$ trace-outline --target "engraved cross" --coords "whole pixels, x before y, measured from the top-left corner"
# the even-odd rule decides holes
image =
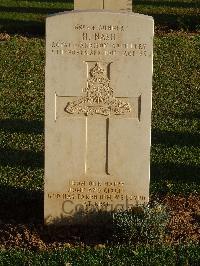
[[[83,90],[84,95],[77,97],[67,97],[68,101],[65,100],[65,105],[63,105],[64,113],[69,117],[76,116],[85,118],[85,134],[86,138],[85,143],[85,175],[107,175],[111,174],[109,171],[109,163],[108,159],[109,155],[109,129],[110,119],[123,118],[135,118],[139,119],[140,97],[115,97],[114,91],[110,85],[110,69],[113,62],[104,62],[88,61],[83,63],[87,66],[87,86]],[[61,97],[66,99],[65,95]]]

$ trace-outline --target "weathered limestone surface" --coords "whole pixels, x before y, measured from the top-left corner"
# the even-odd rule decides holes
[[[148,202],[149,194],[150,140],[151,116],[152,59],[153,55],[153,19],[147,16],[130,13],[117,13],[106,11],[74,11],[48,17],[46,24],[46,81],[45,156],[45,218],[47,223],[54,221],[64,216],[68,217],[76,214],[81,208],[85,210],[93,208],[98,209],[115,210],[121,208],[126,209],[138,203]]]

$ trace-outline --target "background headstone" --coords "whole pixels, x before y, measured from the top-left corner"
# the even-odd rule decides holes
[[[104,0],[104,8],[105,10],[122,11],[132,11],[132,0]]]
[[[44,208],[46,223],[53,222],[64,217],[75,216],[79,210],[102,209],[109,211],[120,209],[127,209],[139,203],[148,202],[149,194],[150,142],[151,114],[152,59],[153,55],[153,19],[147,16],[130,13],[117,13],[106,11],[85,11],[79,12],[74,11],[47,17],[46,30],[46,81],[45,156],[45,204]]]
[[[132,11],[132,0],[74,0],[74,8],[75,10],[79,10],[84,9],[82,10],[91,9],[102,9],[116,11]]]
[[[89,9],[87,10],[92,9],[103,9],[103,6],[104,0],[74,0],[74,8],[75,10],[79,10],[84,9],[84,10]]]

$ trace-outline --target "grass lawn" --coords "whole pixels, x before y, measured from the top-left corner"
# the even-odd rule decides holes
[[[169,265],[173,266],[178,265],[182,266],[183,265],[198,266],[200,261],[200,248],[193,245],[183,246],[183,245],[176,248],[166,247],[162,246],[154,247],[149,246],[145,247],[141,246],[135,247],[112,247],[106,248],[102,247],[90,248],[91,247],[83,248],[69,248],[48,252],[39,252],[37,253],[29,251],[23,251],[13,250],[0,252],[0,266],[7,266],[30,265],[39,266],[43,265],[48,266],[78,266],[82,265],[89,266],[87,265],[96,266],[113,266],[111,265],[120,266],[142,266],[146,265],[150,266]]]
[[[0,30],[1,32],[5,31],[9,33],[34,34],[39,35],[43,35],[45,31],[45,15],[59,12],[68,11],[73,9],[73,0],[5,0],[0,0]],[[199,0],[147,0],[133,0],[133,11],[136,12],[150,15],[154,17],[157,31],[163,30],[168,31],[175,30],[200,31],[200,4]]]
[[[156,37],[154,51],[153,109],[152,142],[152,160],[151,183],[152,193],[164,193],[181,194],[199,193],[200,158],[199,154],[200,132],[200,101],[199,97],[200,93],[199,78],[200,61],[198,60],[200,45],[200,37],[196,35],[190,37],[176,36]],[[1,41],[1,61],[0,70],[2,77],[0,84],[1,100],[0,106],[1,126],[0,136],[1,140],[1,176],[0,185],[8,187],[41,191],[43,187],[44,147],[44,68],[45,46],[44,39],[15,36],[8,41]]]
[[[69,1],[52,1],[32,0],[27,1],[1,0],[0,5],[0,113],[0,265],[63,265],[68,262],[74,265],[200,265],[200,251],[198,246],[189,242],[200,240],[198,235],[200,224],[200,82],[200,36],[197,32],[200,24],[198,20],[200,1],[166,1],[135,1],[134,10],[138,12],[153,15],[156,21],[156,25],[159,34],[155,36],[154,47],[153,109],[152,120],[151,182],[151,199],[158,199],[167,206],[173,218],[169,227],[169,240],[162,245],[155,246],[134,244],[134,246],[117,245],[111,246],[104,241],[102,246],[81,246],[88,235],[84,236],[74,233],[74,239],[56,240],[52,232],[50,241],[43,225],[43,186],[44,164],[44,62],[45,58],[44,21],[46,14],[73,8],[73,4]],[[193,34],[180,33],[181,29]],[[170,30],[176,32],[166,34]],[[49,251],[49,242],[52,246]]]

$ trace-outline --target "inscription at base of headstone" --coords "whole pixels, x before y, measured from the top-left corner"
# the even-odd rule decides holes
[[[100,210],[113,211],[120,209],[126,210],[136,205],[145,203],[149,201],[150,156],[151,100],[153,46],[153,19],[147,16],[131,13],[85,10],[62,13],[47,18],[46,27],[46,54],[45,139],[45,201],[44,210],[46,223],[55,222],[66,217],[73,217],[80,211]]]

